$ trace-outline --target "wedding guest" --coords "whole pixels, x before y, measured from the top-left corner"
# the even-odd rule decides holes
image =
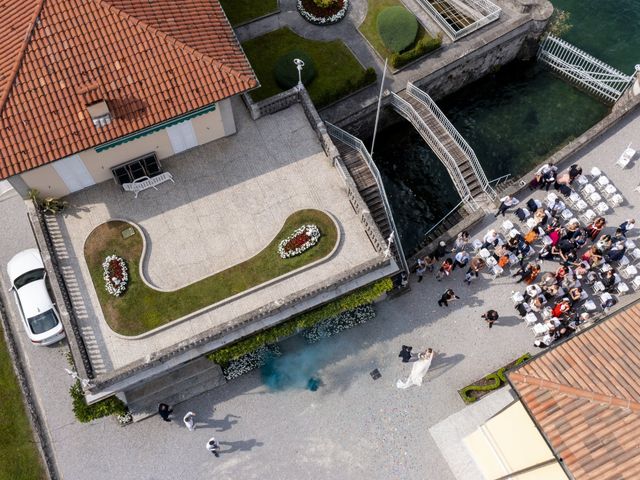
[[[450,302],[455,301],[453,300],[461,298],[457,296],[452,289],[447,289],[449,290],[446,290],[438,301],[438,304],[441,308],[443,305],[448,307]]]
[[[498,312],[495,310],[491,309],[481,316],[488,324],[488,328],[492,328],[493,323],[498,320],[499,316]]]
[[[501,214],[504,218],[506,210],[518,204],[519,200],[507,194],[506,196],[500,199],[500,205],[494,217],[496,217]]]

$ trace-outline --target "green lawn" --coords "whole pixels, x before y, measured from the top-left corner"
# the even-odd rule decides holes
[[[245,42],[242,46],[261,84],[260,88],[250,93],[254,101],[260,101],[283,91],[277,84],[274,77],[273,68],[278,58],[293,50],[300,50],[306,52],[314,62],[317,75],[307,89],[315,105],[321,107],[330,103],[368,84],[375,82],[375,72],[365,70],[341,40],[326,42],[310,40],[299,36],[287,28],[282,28]],[[296,69],[292,63],[291,68]]]
[[[97,227],[86,240],[84,252],[106,321],[115,332],[125,335],[138,335],[241,292],[327,256],[333,249],[337,241],[338,234],[334,221],[323,212],[316,210],[301,210],[288,217],[283,227],[273,241],[254,257],[211,276],[172,292],[162,292],[149,287],[140,279],[139,266],[143,243],[138,233],[124,240],[120,234],[130,224],[120,221],[111,221]],[[311,222],[319,227],[322,236],[316,245],[300,255],[282,260],[277,251],[278,243],[300,226]],[[129,282],[126,293],[119,297],[109,295],[104,286],[102,263],[108,254],[115,254],[123,258],[127,263],[129,274]]]
[[[361,33],[374,48],[383,59],[392,57],[393,53],[386,48],[377,30],[377,16],[384,8],[395,6],[404,6],[399,0],[368,0],[368,5],[367,16],[358,29]],[[421,40],[426,39],[428,40],[432,38],[420,23],[418,29],[415,41],[412,47],[415,47]]]
[[[265,15],[276,11],[278,7],[278,4],[277,0],[221,0],[222,7],[232,26],[236,26]]]
[[[12,367],[12,362],[6,347],[3,334],[0,329],[0,436],[2,443],[0,450],[0,480],[33,480],[46,478],[44,472],[41,461],[24,407],[22,399],[22,394]]]

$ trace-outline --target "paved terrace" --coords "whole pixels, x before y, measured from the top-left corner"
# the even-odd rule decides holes
[[[66,347],[38,348],[29,343],[16,314],[13,301],[6,298],[15,336],[26,359],[36,398],[44,414],[62,477],[68,480],[84,480],[88,475],[94,480],[133,478],[143,480],[218,479],[304,479],[371,480],[476,479],[463,446],[453,442],[477,426],[476,409],[466,408],[455,391],[526,352],[540,352],[532,347],[533,335],[516,315],[508,295],[516,286],[507,276],[494,281],[486,278],[464,287],[460,270],[450,279],[439,283],[429,277],[402,297],[378,303],[378,318],[313,347],[287,343],[288,356],[282,360],[300,374],[302,381],[314,374],[324,382],[316,393],[296,386],[275,392],[266,387],[257,371],[176,407],[177,421],[168,425],[155,417],[121,429],[111,417],[85,425],[75,422],[67,390],[72,381],[64,372]],[[580,155],[578,160],[585,170],[598,163],[630,202],[609,215],[612,225],[631,214],[638,216],[640,193],[632,191],[638,181],[639,159],[623,171],[613,164],[628,142],[640,142],[640,112],[636,112]],[[0,198],[1,217],[12,225],[11,235],[0,236],[0,260],[3,264],[17,252],[34,245],[21,200],[13,193]],[[401,344],[413,345],[415,349],[432,346],[439,352],[423,386],[401,391],[395,388],[396,378],[406,377],[411,369],[397,358]],[[447,309],[437,307],[436,301],[442,290],[452,285],[462,298]],[[189,433],[179,421],[187,410],[196,411],[200,423],[197,431]],[[501,312],[501,320],[490,330],[478,316],[490,306]],[[203,446],[213,434],[229,452],[216,459]],[[470,233],[474,238],[499,223],[490,218]],[[485,402],[501,404],[490,397],[477,403],[483,418],[492,413]],[[367,373],[378,367],[383,377],[374,382]],[[476,420],[463,421],[468,410]],[[2,279],[6,287],[6,271],[2,269]],[[628,295],[621,304],[638,296]]]
[[[169,182],[141,193],[137,199],[112,182],[106,182],[67,197],[72,207],[65,215],[56,217],[58,233],[57,248],[79,318],[79,322],[98,372],[119,367],[188,338],[221,323],[318,283],[378,257],[348,200],[343,181],[324,152],[299,105],[256,121],[250,119],[243,105],[239,101],[234,105],[238,134],[197,148],[163,161],[163,167],[174,175],[175,184]],[[303,208],[314,208],[329,212],[337,219],[342,235],[341,244],[330,260],[195,317],[142,339],[132,340],[114,334],[106,324],[83,255],[84,241],[94,228],[111,219],[128,219],[142,226],[148,241],[146,269],[149,280],[160,288],[177,289],[253,256],[272,240],[290,214]]]

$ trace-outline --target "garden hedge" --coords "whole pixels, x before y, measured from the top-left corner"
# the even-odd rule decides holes
[[[441,36],[435,37],[426,36],[416,43],[415,47],[402,53],[393,53],[390,58],[390,63],[393,68],[399,68],[424,55],[440,47],[442,42]]]
[[[365,287],[359,289],[319,308],[303,314],[281,324],[208,354],[206,358],[224,366],[229,362],[255,350],[263,346],[275,343],[294,334],[299,331],[310,327],[323,320],[337,315],[343,312],[371,302],[394,287],[391,279],[385,278]]]
[[[378,33],[384,44],[391,52],[401,52],[411,46],[415,41],[418,30],[418,23],[416,17],[403,6],[394,6],[386,8],[379,13],[377,19],[377,27]]]
[[[316,70],[315,65],[311,57],[305,52],[298,50],[293,50],[277,58],[273,71],[274,77],[278,86],[285,90],[289,89],[297,85],[298,81],[298,71],[293,59],[301,59],[304,63],[301,74],[302,83],[307,86],[312,82],[316,75]]]
[[[492,381],[494,382],[486,385],[470,385],[458,391],[465,403],[474,403],[478,398],[469,395],[469,392],[476,391],[488,391],[500,388],[506,381],[506,377],[505,373],[508,368],[505,366],[492,373],[485,376],[484,379],[488,381]],[[520,357],[513,363],[513,367],[517,366],[531,358],[531,354],[527,353]]]
[[[123,415],[127,414],[128,410],[125,404],[118,398],[114,396],[105,399],[91,405],[87,405],[79,379],[70,388],[70,392],[72,399],[73,411],[77,419],[82,423],[86,423],[96,419],[111,415]]]

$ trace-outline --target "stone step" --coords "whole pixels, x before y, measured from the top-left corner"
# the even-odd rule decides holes
[[[125,392],[126,400],[134,421],[140,421],[157,413],[157,405],[162,402],[173,406],[226,383],[220,367],[216,364],[205,359],[198,359],[172,372],[157,380],[150,382],[151,386],[146,384],[139,388]]]

